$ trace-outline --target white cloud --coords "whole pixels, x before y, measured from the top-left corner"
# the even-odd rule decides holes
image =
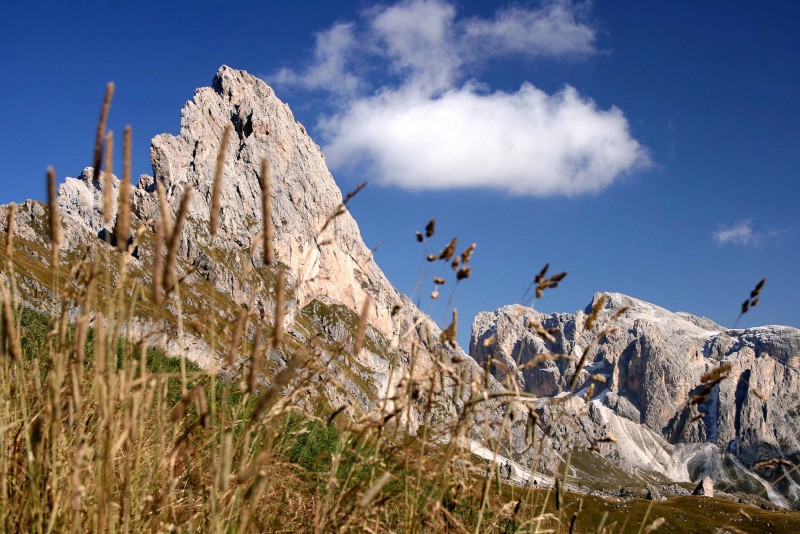
[[[490,187],[515,193],[542,196],[557,194],[572,195],[596,192],[609,185],[623,172],[647,160],[643,150],[629,135],[627,123],[619,110],[600,111],[591,100],[584,99],[570,86],[551,96],[529,84],[524,84],[517,93],[483,93],[470,86],[449,91],[434,99],[414,91],[385,91],[376,96],[356,102],[345,111],[321,123],[322,130],[329,142],[325,149],[329,162],[337,169],[365,163],[380,182],[415,189],[441,189],[459,187]]]
[[[460,58],[454,47],[454,28],[455,8],[451,5],[435,0],[417,0],[412,2],[405,2],[377,11],[371,23],[371,31],[385,47],[385,53],[389,60],[392,69],[408,76],[407,82],[433,91],[448,87],[453,81],[460,63]]]
[[[596,30],[581,20],[585,8],[573,6],[570,2],[556,1],[545,5],[537,10],[526,9],[515,7],[499,10],[492,20],[475,18],[468,21],[465,27],[467,39],[480,46],[484,53],[494,55],[516,53],[531,56],[547,56],[558,57],[583,56],[595,53]]]
[[[348,71],[347,58],[352,52],[356,43],[353,33],[353,24],[338,23],[328,30],[315,35],[316,43],[313,62],[301,73],[285,68],[278,71],[271,79],[275,84],[290,86],[296,86],[309,90],[323,90],[343,94],[353,94],[359,89],[361,81],[358,77]]]
[[[728,227],[722,227],[715,231],[713,235],[715,241],[720,245],[729,244],[736,244],[745,245],[754,244],[757,240],[757,236],[752,227],[752,220],[743,220],[732,226]]]
[[[466,81],[469,68],[496,56],[563,57],[585,56],[596,52],[594,28],[584,22],[583,9],[567,1],[550,2],[529,10],[517,7],[499,11],[490,19],[459,19],[454,5],[441,0],[410,0],[365,11],[362,25],[339,24],[324,34],[319,34],[313,62],[301,73],[283,69],[275,82],[344,94],[330,85],[338,78],[348,84],[351,96],[335,103],[335,111],[319,120],[325,154],[334,169],[357,168],[378,182],[414,189],[435,189],[485,187],[538,196],[591,194],[607,187],[625,173],[648,164],[647,152],[630,134],[628,122],[619,108],[603,109],[568,85],[551,96],[527,82],[515,92],[491,91],[479,83]],[[356,76],[353,63],[368,64],[386,82],[368,92],[368,79]]]
[[[731,244],[736,245],[755,246],[762,245],[765,241],[778,239],[784,236],[796,233],[794,228],[755,230],[751,219],[744,219],[733,225],[728,227],[720,226],[718,230],[713,233],[713,239],[719,245],[724,245]]]

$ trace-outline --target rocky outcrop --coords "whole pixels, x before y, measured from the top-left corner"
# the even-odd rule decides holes
[[[656,472],[678,482],[696,481],[703,476],[711,476],[722,491],[736,490],[772,493],[776,501],[784,497],[796,503],[800,497],[797,475],[780,467],[760,468],[758,462],[772,458],[800,459],[800,413],[796,408],[800,395],[800,373],[796,365],[800,350],[800,329],[782,326],[727,330],[707,319],[670,311],[624,295],[614,293],[595,297],[587,308],[574,314],[544,314],[517,305],[479,314],[473,323],[470,352],[481,366],[492,358],[494,376],[540,397],[540,415],[561,450],[590,448],[628,468]],[[593,328],[587,329],[585,320],[600,297],[606,299]],[[601,440],[611,432],[618,443],[613,447]],[[716,384],[707,374],[717,369],[722,379]],[[775,481],[774,487],[765,488],[766,481]],[[538,365],[527,364],[538,357]]]
[[[714,497],[714,486],[713,481],[710,476],[704,476],[691,495],[710,497]]]
[[[182,110],[180,133],[176,136],[163,134],[153,138],[151,152],[154,177],[142,177],[134,196],[134,209],[140,220],[153,222],[158,212],[158,202],[153,192],[155,182],[163,183],[173,217],[187,186],[194,188],[190,209],[190,226],[180,250],[187,261],[196,263],[206,245],[234,253],[249,249],[262,229],[260,167],[263,158],[269,161],[275,253],[276,261],[288,266],[297,287],[300,308],[314,299],[328,299],[358,311],[368,294],[373,300],[369,323],[390,341],[411,327],[417,314],[408,300],[393,288],[376,264],[369,249],[363,242],[356,222],[347,211],[333,219],[324,232],[320,232],[342,201],[342,195],[326,166],[323,154],[300,123],[296,122],[290,110],[263,81],[244,72],[222,66],[210,87],[200,88]],[[220,224],[218,238],[212,240],[208,230],[211,208],[211,196],[217,156],[225,127],[230,124],[234,129],[228,141],[221,194]],[[235,291],[230,280],[223,277],[214,282],[218,289],[228,293]],[[400,305],[406,312],[392,316],[394,305]],[[261,254],[255,254],[255,262],[260,262]]]
[[[236,367],[226,366],[225,336],[231,336],[239,309],[246,305],[252,312],[254,324],[271,325],[274,313],[276,266],[263,265],[261,162],[266,159],[269,165],[275,264],[285,268],[289,296],[284,325],[297,343],[313,341],[328,348],[329,357],[352,349],[356,323],[364,302],[369,300],[366,347],[359,355],[351,355],[347,369],[333,369],[344,384],[321,383],[331,405],[354,404],[354,410],[367,410],[392,397],[401,381],[408,387],[412,346],[414,350],[414,375],[422,378],[445,364],[456,369],[451,375],[468,377],[482,371],[463,351],[440,342],[440,328],[391,285],[373,259],[351,214],[342,206],[343,196],[326,166],[323,153],[267,84],[250,74],[224,66],[219,69],[210,87],[199,88],[182,109],[179,135],[160,134],[151,141],[152,176],[142,175],[132,193],[132,224],[137,246],[129,264],[149,307],[152,266],[155,258],[155,227],[161,215],[156,183],[163,186],[171,219],[175,219],[185,191],[193,189],[185,226],[180,235],[178,266],[183,306],[179,311],[171,300],[164,308],[165,319],[145,310],[137,320],[142,328],[163,332],[161,342],[175,352],[188,354],[209,369],[236,374]],[[69,178],[60,186],[58,199],[64,231],[61,255],[79,259],[88,250],[104,246],[115,225],[119,179],[111,178],[113,205],[110,224],[103,220],[103,180],[96,180],[93,169],[87,168],[76,178]],[[50,280],[47,270],[47,207],[30,201],[17,210],[17,244],[29,247],[17,260],[39,266],[17,274],[28,282],[20,285],[28,305],[43,307],[41,296]],[[226,126],[231,127],[223,170],[219,232],[212,238],[209,223],[217,157]],[[187,324],[186,337],[176,348],[175,318],[193,311],[207,315],[212,311],[221,339],[207,334],[208,324]],[[413,409],[405,414],[412,429],[419,423]],[[0,208],[0,226],[5,230],[7,208]],[[453,378],[445,379],[446,395],[452,395]],[[255,335],[252,325],[244,341]],[[244,343],[241,357],[249,356]],[[281,355],[273,356],[280,365]]]

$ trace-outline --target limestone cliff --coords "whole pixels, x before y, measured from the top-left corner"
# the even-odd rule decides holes
[[[697,480],[706,472],[724,489],[770,493],[764,482],[775,481],[774,500],[785,498],[798,502],[798,475],[783,468],[759,468],[757,462],[773,458],[800,459],[800,412],[796,409],[800,395],[800,374],[797,364],[800,353],[800,330],[782,325],[733,330],[689,314],[673,312],[628,296],[614,293],[595,297],[586,310],[571,314],[544,314],[525,307],[509,306],[479,314],[473,323],[470,353],[483,366],[489,357],[497,361],[494,372],[501,380],[512,374],[521,388],[542,398],[540,412],[561,449],[595,450],[629,468],[657,472],[675,481]],[[606,299],[592,328],[584,328],[592,307],[601,297]],[[616,446],[598,445],[598,439],[612,431],[619,441]],[[524,365],[540,354],[563,355],[534,366]],[[722,380],[706,388],[709,378],[705,374],[720,368]],[[553,336],[536,334],[536,325]],[[573,376],[582,359],[583,365],[573,382]]]
[[[276,266],[264,266],[259,238],[262,229],[261,164],[266,157],[269,166],[275,263],[285,268],[289,295],[284,325],[297,345],[314,340],[330,358],[352,350],[358,313],[369,296],[365,350],[344,365],[330,366],[340,381],[324,381],[325,401],[331,406],[352,405],[354,413],[372,408],[392,396],[401,380],[407,388],[412,349],[415,357],[414,376],[425,376],[441,365],[455,366],[454,376],[481,374],[479,367],[459,349],[440,342],[440,328],[387,280],[361,238],[356,222],[342,204],[342,194],[328,170],[322,152],[266,83],[246,72],[222,66],[209,87],[199,88],[182,109],[178,136],[162,134],[151,140],[152,175],[142,175],[132,193],[132,225],[136,240],[130,264],[143,299],[134,309],[139,332],[159,331],[159,342],[173,353],[186,355],[208,369],[236,375],[238,366],[226,366],[225,340],[231,338],[240,308],[252,310],[252,324],[270,325],[274,319]],[[109,225],[103,221],[103,180],[95,180],[93,169],[87,168],[76,178],[67,178],[58,190],[64,237],[60,255],[74,259],[110,248],[103,240],[114,230],[119,179],[111,179],[114,204]],[[44,310],[52,299],[47,251],[47,207],[33,200],[18,206],[16,221],[20,287],[27,304]],[[180,234],[178,274],[182,279],[180,311],[172,299],[159,311],[153,304],[149,290],[156,247],[155,230],[160,211],[156,183],[164,186],[170,218],[174,221],[187,187],[193,190],[184,229]],[[209,225],[216,162],[224,130],[231,125],[223,171],[219,232],[212,238]],[[213,317],[208,321],[187,322],[185,334],[175,331],[174,320],[179,315]],[[248,356],[247,341],[253,337],[252,325],[238,355],[242,360]],[[7,207],[0,207],[0,228],[5,232]],[[417,412],[407,411],[412,429],[418,424]],[[282,354],[271,355],[277,366],[285,363]],[[444,385],[452,394],[453,379],[447,378]]]

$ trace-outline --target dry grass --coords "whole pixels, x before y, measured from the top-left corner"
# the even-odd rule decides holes
[[[356,368],[359,353],[372,344],[367,334],[368,297],[345,344],[313,334],[301,342],[288,334],[285,322],[288,290],[283,266],[274,265],[268,164],[262,166],[264,262],[275,285],[258,289],[274,296],[275,307],[272,325],[256,324],[250,337],[251,304],[239,305],[232,335],[218,339],[226,319],[203,305],[196,317],[184,316],[177,254],[192,192],[186,189],[174,223],[159,182],[160,219],[156,222],[152,291],[141,291],[145,279],[130,269],[130,253],[148,231],[130,232],[130,129],[125,130],[125,169],[119,197],[118,250],[98,245],[66,268],[75,283],[65,283],[65,267],[58,264],[61,233],[55,194],[55,173],[48,169],[52,290],[56,296],[49,317],[35,315],[20,305],[14,249],[14,206],[9,211],[2,277],[2,334],[0,338],[0,388],[7,393],[0,401],[0,530],[12,532],[110,531],[295,532],[586,532],[619,531],[620,520],[594,517],[585,527],[584,501],[566,493],[563,473],[551,491],[506,485],[497,462],[477,459],[464,444],[479,435],[496,457],[508,447],[514,402],[527,422],[527,461],[536,466],[542,454],[535,411],[524,407],[529,399],[509,372],[505,391],[492,386],[488,377],[449,357],[445,345],[456,345],[457,313],[435,343],[426,324],[418,324],[430,350],[415,342],[409,354],[388,354],[402,379],[392,391],[377,392],[373,409],[359,410],[325,406],[325,385],[342,386],[342,366]],[[181,335],[185,324],[207,325],[214,340],[228,339],[219,352],[227,355],[227,380],[159,352],[153,344],[165,331],[130,333],[138,309],[144,309],[153,325],[166,321],[168,335]],[[431,261],[449,262],[457,282],[468,278],[474,243],[457,256],[455,237]],[[112,134],[104,131],[113,87],[110,83],[102,109],[95,152],[96,173],[106,138],[106,177],[111,175]],[[227,129],[223,135],[214,186],[211,233],[216,234]],[[567,273],[546,277],[547,267],[535,279],[535,295],[557,286]],[[633,530],[655,531],[664,521],[644,513]],[[323,232],[363,185],[340,204],[319,232]],[[434,237],[434,220],[417,236],[421,242]],[[276,368],[266,355],[280,354],[286,363]],[[156,318],[165,303],[178,311]],[[104,197],[104,208],[109,214],[111,202]],[[615,441],[611,434],[597,441]],[[437,276],[436,287],[447,281]]]

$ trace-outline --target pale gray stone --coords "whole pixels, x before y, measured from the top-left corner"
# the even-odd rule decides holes
[[[577,314],[545,314],[517,305],[479,314],[472,325],[471,354],[482,366],[490,356],[502,362],[516,378],[521,388],[542,398],[543,424],[555,429],[557,447],[564,452],[605,433],[610,414],[631,423],[615,423],[618,429],[630,428],[631,434],[621,437],[616,451],[604,444],[599,452],[629,468],[637,463],[636,456],[628,453],[635,450],[642,456],[637,468],[654,470],[679,483],[691,480],[696,469],[710,469],[713,476],[732,470],[747,470],[758,461],[775,457],[795,457],[800,454],[800,414],[796,408],[800,399],[800,374],[797,367],[800,354],[800,329],[783,326],[728,330],[707,319],[684,313],[674,313],[649,303],[611,292],[592,332],[584,329],[585,319],[593,304]],[[728,374],[695,407],[691,400],[702,392],[702,375],[723,364],[731,366]],[[564,359],[516,372],[518,367],[541,353],[572,355],[570,360]],[[798,484],[788,476],[777,486],[784,499],[798,502]],[[581,408],[581,394],[591,375],[600,375],[606,382],[598,381],[588,407]],[[535,322],[559,331],[554,341],[546,341],[525,325]],[[590,347],[582,373],[571,393],[567,387],[575,371],[576,362],[586,347]],[[765,491],[752,472],[743,476],[742,488],[756,487]],[[572,393],[576,406],[567,410],[563,395]],[[615,327],[597,343],[598,331]],[[557,410],[546,403],[560,398]],[[626,310],[615,321],[611,318],[626,306]],[[664,456],[664,462],[645,460]],[[487,339],[495,339],[496,343],[486,347]],[[727,455],[734,455],[733,465]]]

